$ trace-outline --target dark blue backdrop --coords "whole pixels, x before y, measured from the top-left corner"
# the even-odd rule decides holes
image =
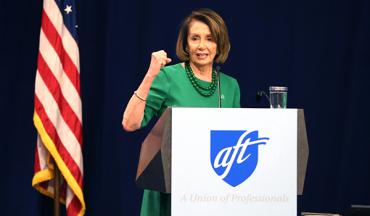
[[[316,0],[304,1],[286,0],[216,1],[154,1],[82,0],[77,2],[78,14],[83,102],[84,135],[85,197],[87,205],[87,215],[138,215],[141,201],[141,191],[135,187],[134,180],[139,152],[139,145],[148,129],[129,134],[121,129],[121,118],[125,105],[146,72],[152,51],[163,49],[177,62],[175,55],[175,43],[180,22],[193,8],[208,7],[220,12],[228,24],[232,46],[230,56],[222,70],[238,79],[241,89],[243,107],[266,107],[268,102],[255,103],[255,95],[258,90],[267,90],[269,85],[285,85],[289,87],[288,106],[305,109],[310,149],[310,154],[304,195],[299,198],[299,210],[314,211],[344,212],[352,204],[370,204],[370,119],[369,110],[370,62],[370,0]],[[36,135],[32,120],[34,85],[38,47],[42,2],[25,0],[11,1],[1,0],[0,5],[1,31],[0,35],[1,107],[2,122],[0,152],[1,171],[0,194],[0,215],[51,215],[52,203],[34,190],[31,186]]]

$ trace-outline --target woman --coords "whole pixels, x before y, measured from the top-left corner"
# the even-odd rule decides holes
[[[179,32],[176,49],[176,53],[179,59],[184,62],[169,66],[165,66],[172,61],[163,50],[152,53],[150,65],[148,70],[142,82],[131,98],[124,113],[122,125],[126,131],[134,131],[146,125],[154,115],[160,116],[167,107],[218,107],[219,101],[219,97],[217,87],[217,73],[214,67],[214,63],[224,63],[227,59],[230,48],[230,44],[226,25],[221,17],[215,12],[209,9],[200,9],[192,12],[183,22]],[[144,192],[141,215],[159,216],[160,215],[170,215],[170,195],[154,191],[145,190]],[[237,81],[233,78],[220,72],[221,94],[221,101],[222,107],[240,107],[240,93]]]

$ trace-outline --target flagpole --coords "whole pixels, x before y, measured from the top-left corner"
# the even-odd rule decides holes
[[[54,184],[54,216],[60,216],[60,172],[56,163],[54,161]]]

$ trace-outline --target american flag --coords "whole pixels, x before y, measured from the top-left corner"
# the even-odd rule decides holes
[[[82,109],[80,91],[79,52],[77,40],[76,7],[73,0],[44,0],[43,4],[37,72],[36,71],[35,94],[34,123],[38,133],[37,145],[35,157],[34,175],[32,185],[43,194],[52,197],[54,196],[54,168],[56,164],[60,171],[62,177],[60,187],[60,201],[66,204],[66,211],[68,216],[77,215],[84,215],[85,211],[85,205],[83,193],[83,168],[82,145]]]

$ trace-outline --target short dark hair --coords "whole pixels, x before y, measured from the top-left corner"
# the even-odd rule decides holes
[[[180,28],[177,41],[176,48],[176,54],[181,61],[189,61],[189,54],[186,49],[187,45],[187,38],[189,29],[189,25],[191,21],[196,20],[205,23],[209,28],[211,32],[212,37],[215,41],[217,45],[217,52],[214,61],[217,63],[224,63],[227,59],[230,48],[230,44],[227,27],[224,21],[220,15],[214,11],[206,8],[201,8],[203,9],[198,9],[193,11],[189,16],[185,18]]]

